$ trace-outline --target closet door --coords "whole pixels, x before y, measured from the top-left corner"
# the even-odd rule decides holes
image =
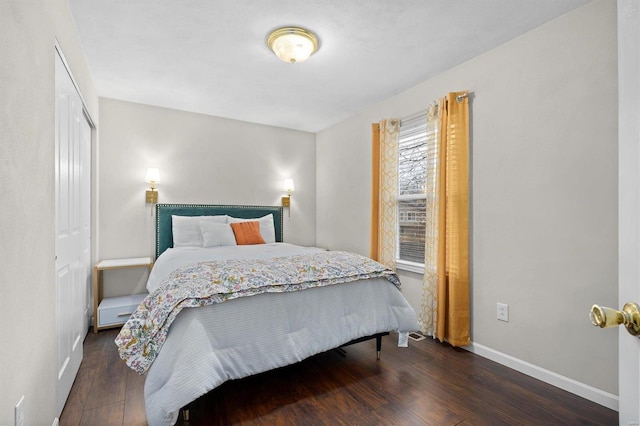
[[[80,153],[79,157],[80,163],[79,177],[80,181],[80,232],[82,256],[81,261],[82,269],[81,267],[82,291],[82,335],[84,339],[89,329],[91,318],[93,314],[92,301],[92,285],[91,230],[91,149],[92,128],[87,118],[83,115],[80,127]]]
[[[87,306],[87,286],[90,281],[90,186],[91,178],[90,131],[87,139],[87,121],[83,113],[82,101],[65,66],[56,52],[55,74],[56,78],[56,129],[55,152],[56,246],[56,286],[57,304],[56,308],[58,353],[57,358],[57,412],[61,413],[83,357],[83,342],[88,326],[85,317]]]

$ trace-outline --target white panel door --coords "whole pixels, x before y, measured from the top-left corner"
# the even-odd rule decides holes
[[[80,166],[79,172],[80,180],[80,228],[82,245],[81,270],[81,278],[83,282],[82,295],[82,337],[86,336],[93,313],[92,304],[93,299],[92,294],[91,237],[91,136],[92,128],[84,115],[80,125],[80,156],[79,154]]]
[[[618,24],[619,124],[619,267],[619,309],[627,302],[640,303],[640,4],[635,0],[619,0],[617,4],[618,8]],[[619,328],[619,425],[640,425],[640,338],[631,336],[624,328]]]
[[[82,343],[89,327],[85,315],[92,310],[87,308],[88,299],[87,288],[90,278],[90,203],[91,161],[90,128],[84,115],[81,99],[60,57],[56,53],[55,76],[56,93],[55,182],[56,216],[56,268],[57,367],[57,413],[61,413],[83,357]]]

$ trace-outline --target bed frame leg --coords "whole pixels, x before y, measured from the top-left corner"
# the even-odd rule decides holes
[[[376,339],[377,358],[377,360],[380,360],[381,356],[381,350],[382,340],[382,336],[377,336]]]
[[[185,406],[187,407],[183,407],[181,411],[182,411],[183,419],[186,423],[187,422],[190,420],[190,411],[189,406]]]

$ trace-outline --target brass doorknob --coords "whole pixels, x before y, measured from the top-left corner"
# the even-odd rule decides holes
[[[597,305],[593,305],[590,312],[591,321],[594,326],[598,326],[602,328],[613,327],[620,325],[624,325],[627,330],[631,335],[635,336],[640,334],[640,307],[635,303],[631,302],[625,304],[622,311],[620,311],[606,307],[601,307]]]

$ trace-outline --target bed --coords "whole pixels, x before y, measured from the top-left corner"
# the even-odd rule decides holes
[[[319,353],[371,338],[377,338],[379,352],[381,335],[399,331],[399,344],[405,347],[407,333],[418,329],[415,312],[401,294],[397,276],[369,259],[350,253],[336,252],[284,243],[282,207],[156,204],[156,260],[147,284],[149,295],[123,328],[116,341],[121,356],[131,368],[145,375],[145,405],[148,424],[152,425],[174,425],[181,409],[226,381],[245,377],[294,363]],[[238,231],[251,228],[249,239],[258,230],[265,244],[234,245],[229,242],[228,227],[240,238]],[[191,285],[200,281],[219,283],[221,275],[234,278],[233,291],[210,291],[208,286]],[[253,285],[255,279],[272,275],[279,285]],[[156,300],[172,304],[173,308],[156,309]],[[319,271],[323,279],[309,279],[307,274]],[[341,268],[350,271],[345,279],[335,271]],[[250,268],[239,279],[240,268]]]

